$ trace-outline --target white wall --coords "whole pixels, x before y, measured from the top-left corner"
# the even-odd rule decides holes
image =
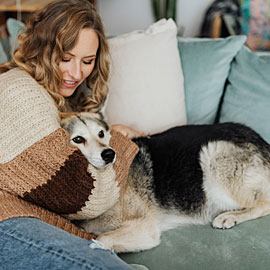
[[[178,10],[177,17],[178,15],[177,24],[179,25],[183,25],[185,29],[184,32],[184,36],[190,37],[197,36],[200,32],[200,28],[203,21],[206,10],[209,6],[214,0],[178,0]]]
[[[125,33],[139,29],[144,29],[154,22],[153,14],[152,13],[150,0],[97,0],[97,9],[103,21],[106,33],[109,35],[116,35]],[[184,27],[184,36],[188,37],[197,36],[199,33],[204,14],[207,8],[214,0],[178,0],[177,24]]]
[[[126,33],[133,30],[145,28],[153,22],[153,16],[151,10],[150,0],[97,0],[97,9],[103,21],[106,33],[114,35],[115,34],[119,34]]]

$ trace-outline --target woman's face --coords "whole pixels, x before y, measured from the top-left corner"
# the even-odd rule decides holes
[[[63,84],[60,88],[58,92],[64,97],[68,97],[72,95],[80,84],[90,75],[94,67],[95,63],[96,56],[99,45],[99,40],[97,35],[93,29],[89,28],[84,28],[79,33],[78,40],[74,47],[69,51],[65,52],[61,61],[59,65],[63,78]]]

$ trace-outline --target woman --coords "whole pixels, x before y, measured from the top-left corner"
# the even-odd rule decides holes
[[[93,235],[85,234],[62,216],[76,213],[82,209],[95,191],[94,178],[87,171],[87,161],[80,152],[69,145],[69,135],[59,126],[59,116],[74,112],[96,110],[101,106],[108,92],[107,83],[109,73],[108,48],[101,21],[93,6],[86,0],[59,0],[51,3],[32,16],[28,22],[26,31],[18,37],[18,47],[15,51],[11,62],[0,65],[0,106],[1,110],[0,129],[0,254],[1,266],[5,269],[97,269],[130,269],[130,267],[120,260],[115,254],[99,249],[92,249],[94,242],[82,239],[92,239]],[[138,149],[127,137],[139,136],[140,133],[120,125],[112,127],[122,133],[112,132],[111,146],[116,150],[118,158],[114,166],[119,186],[123,185],[131,162]]]

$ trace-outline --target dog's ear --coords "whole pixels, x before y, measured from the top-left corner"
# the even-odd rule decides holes
[[[95,108],[95,112],[99,114],[100,114],[101,118],[106,121],[106,117],[105,113],[108,97],[108,93],[104,98],[102,102],[96,110]]]
[[[71,113],[73,112],[67,113],[60,113],[62,112],[59,113],[60,119],[60,126],[64,129],[68,131],[70,131],[70,126],[72,125],[73,121],[73,119],[77,117],[80,114],[76,113]]]
[[[69,123],[72,116],[67,115],[69,114],[65,114],[61,116],[60,121],[60,126],[65,129],[67,130],[67,127]]]
[[[67,118],[61,118],[60,122],[60,126],[64,129],[67,130],[68,128],[68,124],[69,122]]]

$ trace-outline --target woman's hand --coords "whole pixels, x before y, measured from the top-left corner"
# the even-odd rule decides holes
[[[129,139],[140,137],[145,137],[146,135],[142,132],[135,130],[134,129],[123,125],[117,124],[111,126],[112,130],[119,132],[126,137],[131,138]]]

